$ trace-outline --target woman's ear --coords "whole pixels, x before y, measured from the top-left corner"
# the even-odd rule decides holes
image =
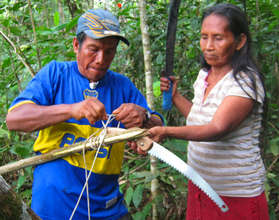
[[[236,49],[237,50],[239,51],[245,44],[247,40],[247,36],[243,33],[240,35],[240,39],[238,41]]]

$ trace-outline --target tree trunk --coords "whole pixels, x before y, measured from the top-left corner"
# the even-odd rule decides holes
[[[278,62],[275,61],[274,66],[274,73],[276,77],[277,81],[277,91],[279,91],[278,87],[279,89],[279,73],[278,66]],[[279,106],[279,97],[277,97],[277,103]]]
[[[68,7],[72,18],[74,18],[76,15],[77,10],[78,12],[78,3],[76,1],[70,0],[66,0],[66,3]]]
[[[39,217],[17,196],[15,192],[13,192],[11,188],[6,182],[2,176],[0,174],[0,219],[3,220],[40,220],[40,217]]]
[[[153,87],[152,89],[153,84],[151,68],[151,53],[150,40],[148,30],[148,26],[146,22],[146,4],[145,0],[139,0],[140,19],[140,23],[142,35],[143,50],[144,58],[145,73],[146,91],[147,102],[151,109],[154,109],[154,104]],[[152,199],[153,201],[156,197],[158,193],[158,183],[159,185],[157,178],[154,178],[151,182],[151,191]],[[155,174],[157,170],[156,162],[157,162],[156,158],[155,158],[151,156],[150,159],[150,165],[151,173],[155,175]],[[157,207],[155,202],[153,202],[152,205],[152,219],[154,220],[158,219]]]
[[[36,34],[35,23],[32,10],[31,0],[28,0],[28,4],[30,17],[32,26],[33,34],[34,41],[34,45],[36,49],[36,53],[38,61],[39,67],[40,70],[42,68],[41,63],[40,52],[37,42]]]
[[[65,20],[64,15],[63,5],[61,1],[62,0],[57,0],[58,9],[59,13],[60,20],[60,24],[64,24]]]

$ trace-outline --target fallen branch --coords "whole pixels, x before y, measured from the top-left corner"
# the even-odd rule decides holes
[[[99,144],[97,141],[92,143],[90,141],[80,142],[80,143],[54,150],[50,152],[20,160],[19,161],[10,163],[0,167],[0,175],[30,166],[41,164],[50,161],[67,156],[72,154],[81,152],[85,150],[91,149],[98,146]],[[107,128],[107,134],[104,140],[103,145],[107,145],[124,141],[128,141],[136,139],[147,135],[146,130],[138,128],[125,129],[117,128]]]

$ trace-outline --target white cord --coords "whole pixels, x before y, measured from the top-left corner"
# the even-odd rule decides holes
[[[86,180],[78,199],[78,200],[75,206],[69,219],[70,220],[72,220],[73,217],[79,204],[83,193],[86,187],[87,196],[88,214],[88,219],[90,220],[90,202],[88,186],[88,181],[92,173],[93,168],[98,154],[100,149],[103,144],[107,132],[107,128],[108,124],[112,122],[115,118],[115,117],[112,113],[111,115],[107,115],[109,116],[105,124],[102,120],[103,129],[98,136],[96,136],[94,135],[98,132],[97,131],[92,134],[84,143],[83,152],[83,156],[85,167],[85,178]],[[92,148],[96,147],[97,145],[97,148],[92,165],[88,175],[87,174],[87,170],[85,152],[85,147],[87,143],[91,143]],[[121,123],[118,123],[118,127],[119,125]]]

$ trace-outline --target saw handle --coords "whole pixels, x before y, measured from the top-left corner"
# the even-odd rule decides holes
[[[172,96],[173,84],[170,80],[170,87],[168,91],[164,91],[163,94],[163,100],[162,107],[164,111],[167,111],[171,109],[172,107]]]
[[[141,150],[145,152],[146,152],[150,149],[152,148],[153,141],[149,138],[145,136],[146,137],[139,138],[141,139],[136,140],[137,146],[140,147]]]

